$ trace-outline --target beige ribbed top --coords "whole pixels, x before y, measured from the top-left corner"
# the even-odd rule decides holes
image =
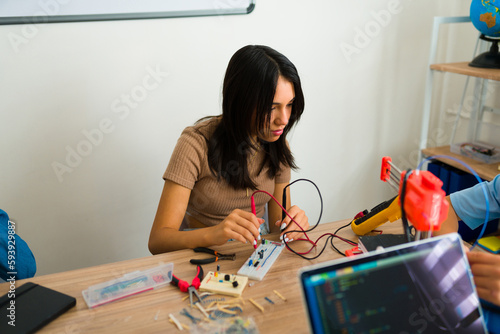
[[[219,182],[209,169],[207,158],[207,144],[205,139],[199,132],[209,138],[219,121],[221,117],[216,117],[186,128],[179,138],[163,177],[190,189],[191,193],[186,214],[194,218],[201,223],[207,226],[212,226],[219,223],[236,208],[251,212],[251,198],[252,190],[243,189],[236,190],[230,186],[222,178]],[[291,175],[290,167],[286,167],[273,179],[269,179],[267,172],[269,167],[266,167],[257,175],[260,166],[264,157],[264,152],[260,150],[250,154],[248,159],[250,176],[260,190],[264,190],[273,195],[275,183],[289,183]],[[256,193],[255,198],[257,218],[264,215],[265,205],[271,198],[265,193]],[[238,172],[238,165],[230,167],[231,171]]]

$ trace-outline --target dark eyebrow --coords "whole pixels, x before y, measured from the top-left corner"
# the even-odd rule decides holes
[[[289,103],[293,103],[295,99],[295,97],[288,102]],[[275,105],[279,105],[279,103],[274,102],[271,104]]]

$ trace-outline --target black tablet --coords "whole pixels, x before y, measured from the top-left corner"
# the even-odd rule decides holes
[[[47,324],[72,307],[76,305],[76,299],[73,297],[34,283],[28,282],[14,289],[12,287],[9,292],[0,298],[0,333],[32,333],[40,329]]]

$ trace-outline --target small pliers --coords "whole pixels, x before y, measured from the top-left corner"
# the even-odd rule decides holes
[[[235,259],[236,254],[235,253],[231,254],[222,254],[209,248],[203,247],[199,247],[197,248],[193,248],[194,252],[198,252],[207,253],[212,255],[215,256],[210,258],[204,259],[191,259],[190,262],[192,264],[196,264],[198,265],[203,264],[207,264],[215,262],[219,260],[230,260],[234,261]]]
[[[198,302],[202,301],[197,291],[195,291],[199,288],[204,275],[203,269],[199,264],[197,267],[197,273],[193,280],[192,279],[191,285],[186,281],[180,279],[174,275],[172,275],[172,279],[171,283],[175,286],[179,287],[181,292],[189,292],[190,303],[193,307],[193,295],[197,296]]]

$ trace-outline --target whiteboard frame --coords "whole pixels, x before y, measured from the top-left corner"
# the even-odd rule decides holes
[[[44,1],[48,5],[43,7],[40,0],[17,0],[2,8],[0,5],[0,25],[33,24],[97,21],[120,20],[149,19],[172,18],[204,16],[211,16],[249,14],[255,9],[255,0],[249,0],[245,2],[245,6],[239,5],[234,5],[235,0],[197,0],[198,3],[203,2],[203,8],[194,8],[190,0],[178,0],[177,6],[181,5],[183,8],[172,10],[166,10],[162,7],[158,6],[158,10],[152,9],[142,12],[119,13],[119,10],[113,11],[103,11],[98,13],[92,14],[81,13],[76,10],[70,14],[58,14],[56,9],[60,8],[66,3],[85,7],[86,0],[58,0]],[[108,1],[110,6],[118,6],[122,0],[100,0],[103,1]],[[28,10],[24,8],[37,8],[37,10]],[[17,4],[20,6],[14,6],[11,4]],[[158,0],[158,5],[162,2]]]

